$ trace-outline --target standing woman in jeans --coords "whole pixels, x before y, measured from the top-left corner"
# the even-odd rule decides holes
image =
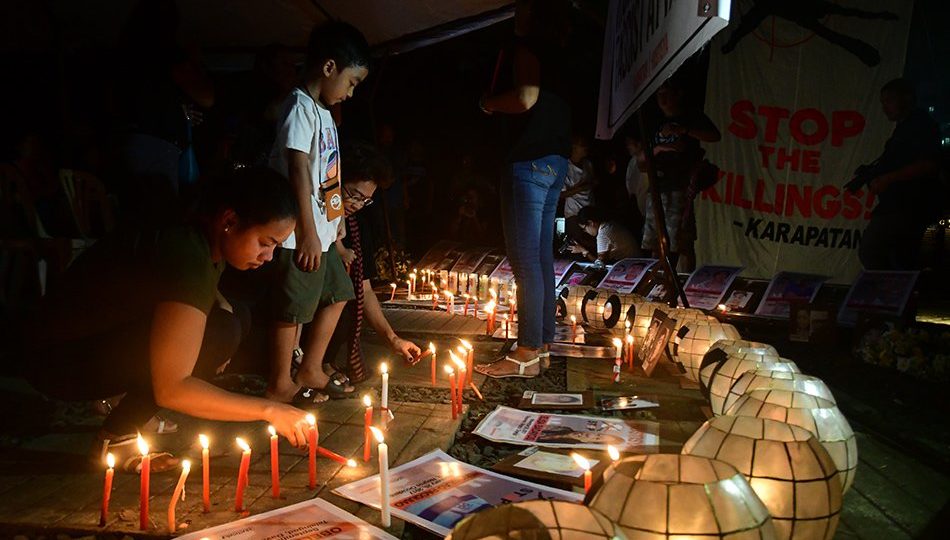
[[[506,175],[501,184],[501,209],[507,252],[517,284],[518,326],[518,347],[508,355],[491,364],[480,366],[479,371],[494,378],[515,377],[530,378],[538,375],[549,358],[548,345],[553,341],[555,329],[553,250],[554,216],[566,174],[571,147],[571,111],[567,101],[566,78],[561,73],[564,40],[567,35],[567,2],[559,0],[518,0],[516,4],[514,41],[502,52],[503,67],[510,67],[511,79],[509,84],[499,81],[500,90],[481,99],[480,108],[487,114],[504,114],[509,121],[508,133],[512,137]]]

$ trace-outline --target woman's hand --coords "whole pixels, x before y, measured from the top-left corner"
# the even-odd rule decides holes
[[[421,349],[414,343],[394,335],[391,341],[391,345],[394,352],[402,355],[407,360],[412,360],[418,357],[421,353]]]
[[[306,419],[308,413],[288,404],[274,403],[267,412],[266,417],[266,421],[272,425],[280,435],[286,438],[295,447],[302,447],[307,445],[308,441],[307,433],[309,428],[309,424]]]
[[[573,243],[568,246],[569,251],[574,254],[581,254],[585,256],[587,251],[584,247],[575,243]]]
[[[348,267],[356,260],[356,255],[354,250],[350,249],[344,249],[341,254],[341,257],[345,265]]]

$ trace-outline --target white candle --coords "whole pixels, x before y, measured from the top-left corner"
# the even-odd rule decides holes
[[[389,379],[388,366],[386,362],[382,362],[380,365],[380,370],[382,379],[381,396],[381,422],[384,428],[386,429],[389,418],[388,401]]]
[[[620,459],[620,455],[619,451],[616,447],[612,445],[608,445],[607,450],[608,454],[612,461],[616,462]]]
[[[390,495],[390,485],[388,465],[388,447],[385,443],[382,431],[374,426],[371,429],[378,443],[380,490],[381,519],[383,527],[391,527]]]

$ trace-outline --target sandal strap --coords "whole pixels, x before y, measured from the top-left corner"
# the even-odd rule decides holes
[[[518,375],[524,375],[526,368],[539,363],[540,361],[540,356],[536,357],[531,360],[524,362],[515,359],[505,355],[504,360],[512,362],[518,364]]]

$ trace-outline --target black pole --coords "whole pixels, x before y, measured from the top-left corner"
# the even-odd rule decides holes
[[[684,307],[689,307],[689,303],[679,281],[669,256],[669,238],[666,226],[665,213],[659,191],[657,190],[656,169],[653,157],[652,139],[647,132],[642,109],[637,114],[639,127],[644,144],[644,162],[646,169],[657,237],[661,260],[665,268],[667,277],[675,292],[672,306],[676,306],[677,297],[681,299]]]

